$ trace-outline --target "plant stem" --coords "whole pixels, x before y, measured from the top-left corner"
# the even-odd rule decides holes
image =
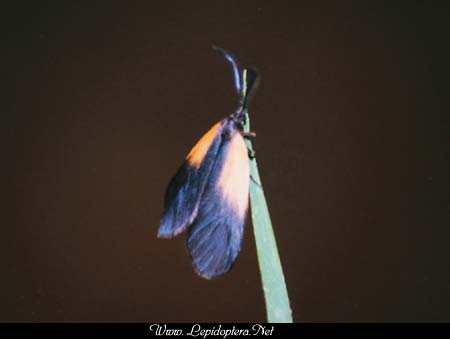
[[[270,217],[255,158],[250,159],[250,197],[252,221],[259,265],[266,306],[267,320],[270,323],[292,323],[292,317],[286,285]],[[245,112],[246,119],[244,127],[245,132],[250,132],[250,122],[247,109]],[[251,141],[247,139],[247,145],[250,151],[253,151]]]

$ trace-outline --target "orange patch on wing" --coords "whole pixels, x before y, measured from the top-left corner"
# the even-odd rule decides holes
[[[221,122],[218,122],[206,133],[203,136],[191,150],[186,158],[190,165],[198,169],[200,166],[217,133],[221,126]]]
[[[249,168],[248,151],[244,139],[240,133],[235,133],[230,142],[227,154],[223,161],[223,167],[219,176],[218,185],[225,199],[233,209],[235,209],[239,216],[243,217],[247,211],[249,190],[249,183],[250,177]]]

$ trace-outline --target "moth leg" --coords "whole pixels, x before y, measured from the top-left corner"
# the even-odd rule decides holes
[[[254,139],[256,137],[256,133],[252,131],[248,131],[250,132],[242,132],[243,137],[249,139]]]
[[[248,148],[247,147],[248,153],[249,158],[253,160],[255,157],[256,152],[252,149]]]
[[[254,179],[252,175],[250,175],[251,182],[252,180],[254,184],[255,184],[262,189],[262,188],[261,184]]]

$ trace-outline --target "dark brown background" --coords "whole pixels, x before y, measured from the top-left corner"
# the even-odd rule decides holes
[[[107,2],[40,4],[2,8],[2,132],[7,146],[2,169],[8,172],[6,187],[12,187],[12,194],[4,200],[5,212],[2,224],[1,253],[0,321],[125,321],[142,322],[185,321],[265,321],[264,305],[251,226],[248,221],[242,252],[233,270],[223,277],[209,282],[194,275],[182,237],[167,242],[156,238],[165,186],[192,145],[214,123],[236,108],[228,65],[210,50],[213,43],[233,51],[244,62],[258,67],[263,79],[251,107],[252,125],[258,135],[255,145],[285,273],[295,321],[315,322],[450,321],[449,224],[449,119],[446,72],[448,63],[447,8],[408,3],[408,7],[351,3],[342,4],[247,1],[240,2],[210,1],[177,3],[144,1],[115,3]]]

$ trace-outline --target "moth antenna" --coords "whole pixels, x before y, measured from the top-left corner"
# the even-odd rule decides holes
[[[233,54],[220,47],[213,45],[212,48],[216,51],[220,53],[225,59],[227,61],[231,64],[232,68],[233,75],[234,85],[236,91],[239,96],[241,103],[243,103],[242,90],[243,83],[242,82],[242,75],[239,63],[236,58]]]

